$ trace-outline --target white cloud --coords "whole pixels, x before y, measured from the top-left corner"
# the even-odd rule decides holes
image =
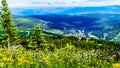
[[[33,7],[42,6],[100,6],[115,5],[120,5],[120,0],[7,0],[9,6],[12,7],[30,7],[35,6]]]

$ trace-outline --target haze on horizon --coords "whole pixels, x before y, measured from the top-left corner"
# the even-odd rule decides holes
[[[120,5],[120,0],[58,0],[60,1],[56,0],[7,0],[7,2],[10,8],[23,7],[32,7],[47,6],[58,6],[69,7],[73,7],[77,6],[84,7],[99,6],[107,6],[116,5]],[[2,0],[0,0],[1,3]]]

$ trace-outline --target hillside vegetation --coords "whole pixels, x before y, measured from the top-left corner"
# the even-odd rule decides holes
[[[12,20],[11,13],[8,8],[8,6],[6,2],[6,0],[2,0],[1,4],[2,4],[0,11],[0,24],[1,22],[0,29],[0,68],[120,68],[120,43],[118,42],[109,41],[105,40],[105,38],[110,34],[106,33],[104,34],[104,40],[96,39],[94,39],[95,37],[97,38],[97,36],[92,35],[92,32],[88,33],[90,36],[94,37],[94,38],[90,38],[85,35],[87,34],[84,34],[84,29],[83,31],[70,29],[70,27],[75,27],[77,28],[73,23],[60,23],[59,21],[71,22],[71,21],[75,24],[81,24],[81,29],[82,27],[82,26],[91,28],[91,27],[93,24],[87,22],[88,19],[89,22],[93,22],[93,21],[90,17],[90,19],[83,17],[81,17],[81,19],[85,19],[87,20],[82,20],[87,24],[86,26],[81,22],[75,22],[72,20],[71,20],[71,16],[66,16],[67,19],[62,18],[62,15],[61,18],[54,19],[53,21],[54,17],[50,16],[51,18],[44,16],[41,17],[44,19],[46,19],[47,17],[48,22],[44,21],[45,20],[39,20],[39,16],[41,18],[39,15],[37,20],[35,16],[28,17],[30,18],[24,17],[17,17]],[[72,33],[73,31],[72,35],[69,35],[67,34],[68,30],[71,30]],[[67,26],[67,31],[65,28],[61,27],[61,24],[65,26]],[[119,34],[112,40],[117,39],[118,39],[120,35]],[[78,19],[74,17],[75,20],[79,20]],[[78,37],[74,35],[76,35],[81,35]],[[37,24],[39,24],[40,22],[41,26]],[[77,31],[77,33],[73,33],[76,31]],[[14,23],[15,20],[16,26]],[[49,24],[49,28],[48,25],[45,24]],[[53,23],[49,22],[52,21]],[[118,26],[115,27],[119,27],[119,24]],[[51,28],[53,27],[54,29]],[[65,31],[66,33],[63,32]]]
[[[62,36],[69,35],[75,33],[73,34],[77,34],[79,30],[82,31],[84,31],[84,33],[86,36],[87,37],[106,40],[112,41],[116,41],[118,42],[120,41],[120,37],[119,33],[120,31],[119,26],[120,28],[119,24],[120,24],[119,18],[120,20],[120,15],[118,14],[101,14],[97,13],[99,14],[88,14],[72,15],[56,15],[52,14],[51,16],[51,14],[45,15],[40,15],[24,16],[13,16],[14,18],[15,24],[16,24],[18,28],[25,30],[26,29],[28,30],[32,28],[38,24],[40,24],[43,30],[43,32],[47,34],[48,35],[53,35],[57,36],[55,35]]]

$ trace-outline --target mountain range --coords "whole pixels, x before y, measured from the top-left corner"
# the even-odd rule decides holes
[[[87,37],[90,37],[100,39],[115,41],[120,41],[120,10],[120,6],[102,6],[100,7],[43,7],[21,8],[11,8],[12,13],[14,20],[15,23],[17,24],[18,28],[25,29],[30,29],[39,24],[41,24],[41,28],[42,27],[44,32],[48,34],[59,35],[66,35],[79,33],[76,31],[80,30],[84,32]]]
[[[53,14],[59,14],[62,15],[60,14],[65,15],[74,15],[77,14],[75,15],[80,14],[97,13],[103,13],[116,14],[120,14],[120,8],[119,10],[120,6],[116,6],[118,5],[114,6],[108,6],[94,7],[35,7],[21,8],[11,8],[12,14],[15,15],[25,16],[28,15],[38,15]]]

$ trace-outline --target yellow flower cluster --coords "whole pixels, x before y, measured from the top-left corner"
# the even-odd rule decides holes
[[[106,68],[110,68],[108,67],[113,68],[111,67],[116,68],[120,68],[120,63],[118,62],[114,64],[111,64],[114,62],[108,62],[111,61],[115,61],[116,56],[115,54],[109,57],[109,61],[105,61],[104,59],[99,59],[98,55],[96,55],[100,52],[99,51],[87,50],[89,51],[85,50],[81,50],[75,51],[61,50],[57,49],[57,51],[52,51],[54,52],[48,51],[42,51],[44,52],[40,51],[41,52],[37,51],[37,52],[33,50],[27,50],[27,51],[24,49],[18,49],[14,50],[0,50],[0,68],[5,68],[3,67],[8,66],[8,68],[26,68],[24,67],[29,68],[43,68],[41,67],[46,68],[46,67],[49,68],[69,68],[69,66],[73,66],[73,68],[75,67],[76,68],[99,68],[101,67]],[[103,57],[99,57],[101,58],[105,58],[104,55]]]
[[[114,53],[112,56],[108,57],[108,59],[110,62],[114,62],[116,57],[116,55]]]
[[[11,58],[4,57],[3,59],[2,57],[2,61],[5,62],[10,62],[8,63],[15,61]]]
[[[117,63],[112,65],[113,67],[114,68],[120,68],[120,63]]]
[[[46,57],[43,58],[43,59],[46,64],[49,65],[50,63],[48,58]]]
[[[0,63],[0,68],[3,68],[5,64],[4,63]]]

